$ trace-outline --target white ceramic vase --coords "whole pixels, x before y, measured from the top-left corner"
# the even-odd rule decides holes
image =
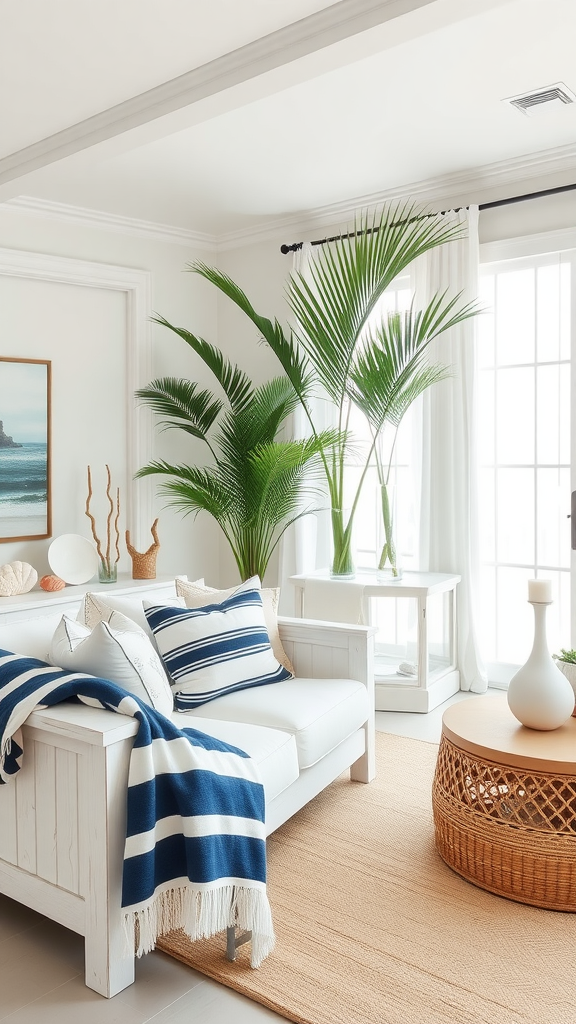
[[[530,602],[534,607],[535,627],[534,641],[531,653],[526,663],[519,669],[510,682],[508,692],[508,703],[513,715],[526,727],[542,731],[548,731],[558,728],[571,717],[574,708],[575,694],[567,678],[559,669],[549,653],[546,640],[546,619],[547,603]]]

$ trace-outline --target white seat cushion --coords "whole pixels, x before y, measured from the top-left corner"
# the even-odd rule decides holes
[[[173,712],[169,717],[179,729],[194,728],[207,733],[222,741],[238,747],[252,758],[258,766],[267,804],[281,793],[297,779],[299,774],[298,761],[295,737],[291,733],[249,724],[215,720],[204,717],[200,719],[196,711],[183,713]]]
[[[223,721],[251,723],[292,733],[296,739],[300,769],[310,767],[366,722],[369,714],[368,695],[365,687],[357,681],[342,679],[323,679],[295,678],[256,688],[238,691],[221,697],[207,705],[195,709],[194,716],[199,719],[204,717]]]

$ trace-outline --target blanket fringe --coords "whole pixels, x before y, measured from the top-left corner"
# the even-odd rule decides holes
[[[252,932],[251,943],[251,967],[258,968],[274,947],[275,940],[269,903],[264,889],[227,885],[215,889],[197,890],[190,886],[168,889],[159,893],[146,908],[130,911],[124,915],[125,932],[129,946],[135,945],[135,955],[140,957],[154,948],[158,937],[181,928],[192,941],[213,936],[231,926],[237,926],[243,930]]]

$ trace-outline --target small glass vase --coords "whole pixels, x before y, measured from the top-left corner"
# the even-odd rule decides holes
[[[352,545],[352,523],[349,510],[331,508],[331,515],[333,550],[330,576],[334,579],[355,579],[355,569]]]
[[[102,559],[99,561],[98,574],[98,578],[100,583],[104,584],[117,582],[117,562],[112,562],[108,559]]]
[[[395,489],[382,483],[379,487],[379,501],[382,514],[382,519],[384,531],[384,540],[377,567],[377,581],[383,583],[393,583],[402,580],[402,568],[398,553],[396,533],[396,496]]]

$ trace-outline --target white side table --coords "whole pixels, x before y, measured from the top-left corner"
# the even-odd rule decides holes
[[[460,689],[460,678],[456,663],[456,589],[461,576],[437,573],[405,572],[402,579],[393,583],[379,583],[375,571],[359,571],[353,580],[342,581],[332,578],[327,570],[316,571],[290,577],[290,581],[297,589],[297,612],[303,617],[320,617],[329,621],[342,621],[342,608],[354,606],[355,590],[347,590],[347,600],[343,601],[343,587],[359,589],[357,607],[362,610],[364,623],[377,626],[375,668],[376,710],[427,713]],[[311,607],[310,600],[318,595],[319,588],[313,583],[322,583],[322,614],[318,616],[318,605]],[[305,607],[307,585],[309,590],[309,608]]]

